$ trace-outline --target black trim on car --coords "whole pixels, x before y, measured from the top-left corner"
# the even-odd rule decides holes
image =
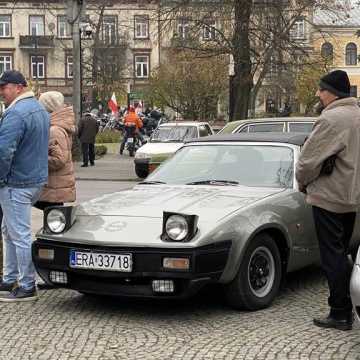
[[[109,295],[145,297],[173,297],[181,298],[190,296],[200,289],[205,284],[211,282],[217,282],[220,278],[226,265],[232,241],[226,241],[196,248],[179,248],[173,249],[169,248],[123,247],[114,247],[94,246],[71,243],[58,242],[41,239],[37,239],[32,246],[32,255],[35,266],[40,275],[47,283],[52,284],[49,278],[50,270],[67,272],[68,284],[54,284],[58,287],[63,287],[85,292]],[[133,261],[133,269],[131,273],[125,272],[71,268],[69,264],[70,250],[84,250],[92,252],[103,252],[127,254],[131,252]],[[190,259],[190,267],[189,271],[164,269],[162,265],[164,257],[185,257]],[[175,293],[155,293],[152,288],[152,281],[158,279],[173,280],[175,285]],[[38,259],[38,247],[55,250],[55,256],[53,261]]]

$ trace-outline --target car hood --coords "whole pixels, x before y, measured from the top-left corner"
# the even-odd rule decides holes
[[[205,236],[210,232],[224,219],[224,220],[237,210],[250,206],[256,202],[285,190],[283,189],[249,188],[233,186],[203,186],[138,185],[131,190],[105,195],[82,204],[78,206],[76,220],[72,227],[66,232],[58,235],[41,233],[37,236],[49,240],[104,246],[128,246],[165,247],[169,248],[187,246],[193,247],[207,244],[211,240]],[[199,216],[198,225],[199,232],[195,240],[188,243],[164,242],[161,238],[163,211],[175,212]],[[219,236],[225,235],[219,232]]]
[[[190,186],[186,185],[180,186],[156,185],[137,185],[133,189],[105,195],[87,202],[79,206],[77,213],[80,217],[81,215],[90,216],[115,216],[151,218],[162,218],[164,211],[174,212],[188,214],[196,214],[201,218],[211,222],[218,221],[229,214],[262,199],[266,197],[282,191],[284,189],[252,188],[239,186],[209,186],[205,185]]]
[[[170,154],[175,152],[184,144],[181,142],[157,143],[155,142],[153,143],[149,142],[151,143],[147,143],[140,148],[137,152],[137,153],[150,154],[148,155],[166,154]]]

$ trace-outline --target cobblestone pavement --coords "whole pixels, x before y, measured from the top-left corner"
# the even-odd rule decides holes
[[[226,306],[218,288],[211,288],[191,300],[184,302],[167,302],[131,300],[84,296],[76,292],[64,290],[42,290],[40,299],[36,303],[6,304],[0,305],[0,359],[8,360],[31,359],[57,359],[61,360],[74,359],[108,360],[113,359],[250,359],[360,359],[360,328],[347,332],[328,329],[320,329],[312,326],[312,317],[327,312],[326,301],[327,292],[324,279],[317,268],[311,268],[291,275],[286,286],[271,308],[255,312],[238,312]]]

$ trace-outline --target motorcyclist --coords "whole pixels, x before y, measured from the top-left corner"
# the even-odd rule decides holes
[[[130,128],[131,126],[135,126],[135,135],[139,137],[141,142],[143,143],[143,138],[139,130],[141,129],[143,125],[142,121],[139,116],[135,113],[135,108],[132,106],[130,106],[127,113],[124,118],[124,128],[125,130],[122,142],[120,148],[120,155],[122,155],[125,145],[130,133]]]

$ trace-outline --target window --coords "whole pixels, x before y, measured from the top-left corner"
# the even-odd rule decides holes
[[[103,19],[102,34],[102,38],[105,44],[115,44],[116,42],[117,37],[116,16],[104,16]]]
[[[45,35],[44,26],[44,17],[42,16],[31,16],[29,17],[30,29],[30,35],[40,36],[44,36]]]
[[[282,122],[278,123],[268,123],[250,124],[249,127],[249,132],[283,132],[284,130],[284,123]]]
[[[350,96],[353,97],[357,97],[357,86],[350,86]]]
[[[31,56],[31,77],[34,78],[45,78],[45,57],[43,56]]]
[[[327,42],[323,44],[321,48],[321,56],[325,59],[329,61],[331,64],[333,61],[333,47],[331,43]]]
[[[216,24],[215,20],[210,20],[212,21],[208,21],[206,25],[204,25],[203,30],[203,39],[206,40],[214,40],[216,36]]]
[[[304,39],[305,37],[305,21],[304,19],[300,19],[296,21],[295,21],[293,26],[290,31],[290,37],[293,39]]]
[[[238,133],[243,132],[244,132],[244,133],[249,131],[249,126],[247,125],[245,126],[235,132],[240,132]]]
[[[357,48],[356,44],[352,43],[348,43],[346,47],[346,60],[345,58],[346,65],[356,65],[357,63]]]
[[[149,76],[149,56],[145,55],[140,55],[142,56],[136,55],[135,58],[135,77],[138,78],[148,78]]]
[[[71,29],[70,25],[67,20],[67,17],[65,16],[58,16],[58,34],[57,34],[59,38],[66,38],[71,37]]]
[[[1,75],[4,71],[11,70],[12,68],[12,55],[6,54],[0,54],[0,73]]]
[[[297,123],[288,123],[289,131],[290,132],[294,132],[309,133],[311,132],[313,127],[313,123],[309,122],[300,123],[296,122]]]
[[[0,37],[10,37],[11,35],[11,16],[9,15],[0,15]]]
[[[135,38],[139,39],[144,38],[149,38],[149,18],[146,16],[135,16],[134,19],[135,34]]]
[[[182,18],[178,20],[178,24],[177,29],[178,37],[182,39],[185,39],[189,37],[189,23],[188,19],[186,19]]]
[[[73,78],[73,56],[69,55],[66,55],[66,78],[70,78],[69,79]]]

